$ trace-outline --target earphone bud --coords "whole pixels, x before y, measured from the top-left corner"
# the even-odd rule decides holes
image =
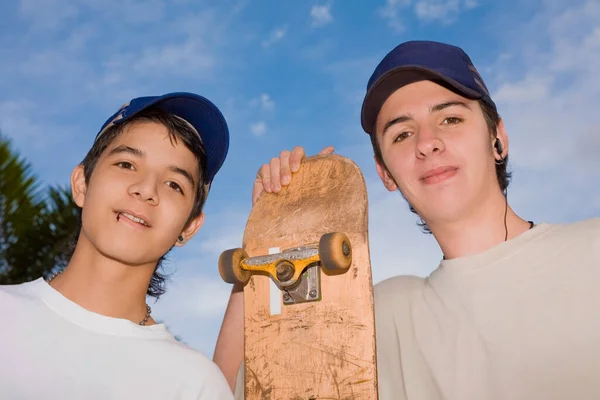
[[[184,242],[184,238],[181,234],[178,238],[178,242],[182,243]]]
[[[503,157],[502,158],[503,151],[503,146],[501,141],[497,138],[496,139],[494,145],[495,148],[498,154],[502,159]]]

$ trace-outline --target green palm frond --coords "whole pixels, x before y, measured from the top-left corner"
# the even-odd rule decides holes
[[[69,190],[61,187],[42,188],[30,165],[12,149],[10,141],[0,134],[0,284],[18,283],[34,279],[47,274],[55,268],[65,266],[70,256],[70,244],[78,230],[79,209],[73,201]]]

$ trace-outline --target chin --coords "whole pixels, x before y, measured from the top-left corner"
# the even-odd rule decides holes
[[[132,255],[130,251],[118,251],[121,249],[98,249],[101,254],[105,257],[118,262],[125,265],[135,266],[139,266],[158,263],[157,262],[161,256],[159,255],[157,256],[149,254],[140,254]]]
[[[446,222],[455,221],[465,214],[464,204],[457,204],[457,201],[446,201],[438,198],[436,201],[425,206],[422,213],[419,213],[425,221],[438,222]]]
[[[135,266],[155,263],[169,250],[161,251],[162,247],[148,242],[141,243],[140,241],[126,240],[120,240],[114,237],[106,238],[95,241],[94,245],[98,252],[105,257],[123,264]]]

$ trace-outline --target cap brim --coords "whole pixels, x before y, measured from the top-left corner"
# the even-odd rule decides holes
[[[377,117],[381,108],[390,95],[403,86],[420,81],[427,80],[434,81],[467,98],[474,100],[482,98],[481,94],[436,71],[420,66],[404,66],[391,70],[378,79],[371,87],[366,95],[362,105],[361,116],[361,123],[363,130],[369,134],[373,133]]]

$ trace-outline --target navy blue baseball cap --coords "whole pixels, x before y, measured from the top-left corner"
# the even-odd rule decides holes
[[[211,101],[197,94],[182,92],[178,92],[157,96],[140,97],[132,100],[124,105],[104,123],[96,137],[96,141],[110,126],[122,124],[142,111],[152,106],[183,119],[192,126],[199,136],[203,144],[206,155],[207,170],[204,184],[209,186],[225,160],[229,146],[229,133],[227,123],[221,112]]]
[[[411,83],[424,80],[430,80],[441,84],[468,99],[477,100],[481,99],[496,109],[495,105],[483,80],[473,64],[470,58],[461,48],[443,43],[431,41],[409,41],[399,45],[387,54],[378,65],[368,82],[367,91],[362,105],[361,116],[362,129],[369,134],[373,133],[377,117],[381,108],[389,96],[402,87]]]

